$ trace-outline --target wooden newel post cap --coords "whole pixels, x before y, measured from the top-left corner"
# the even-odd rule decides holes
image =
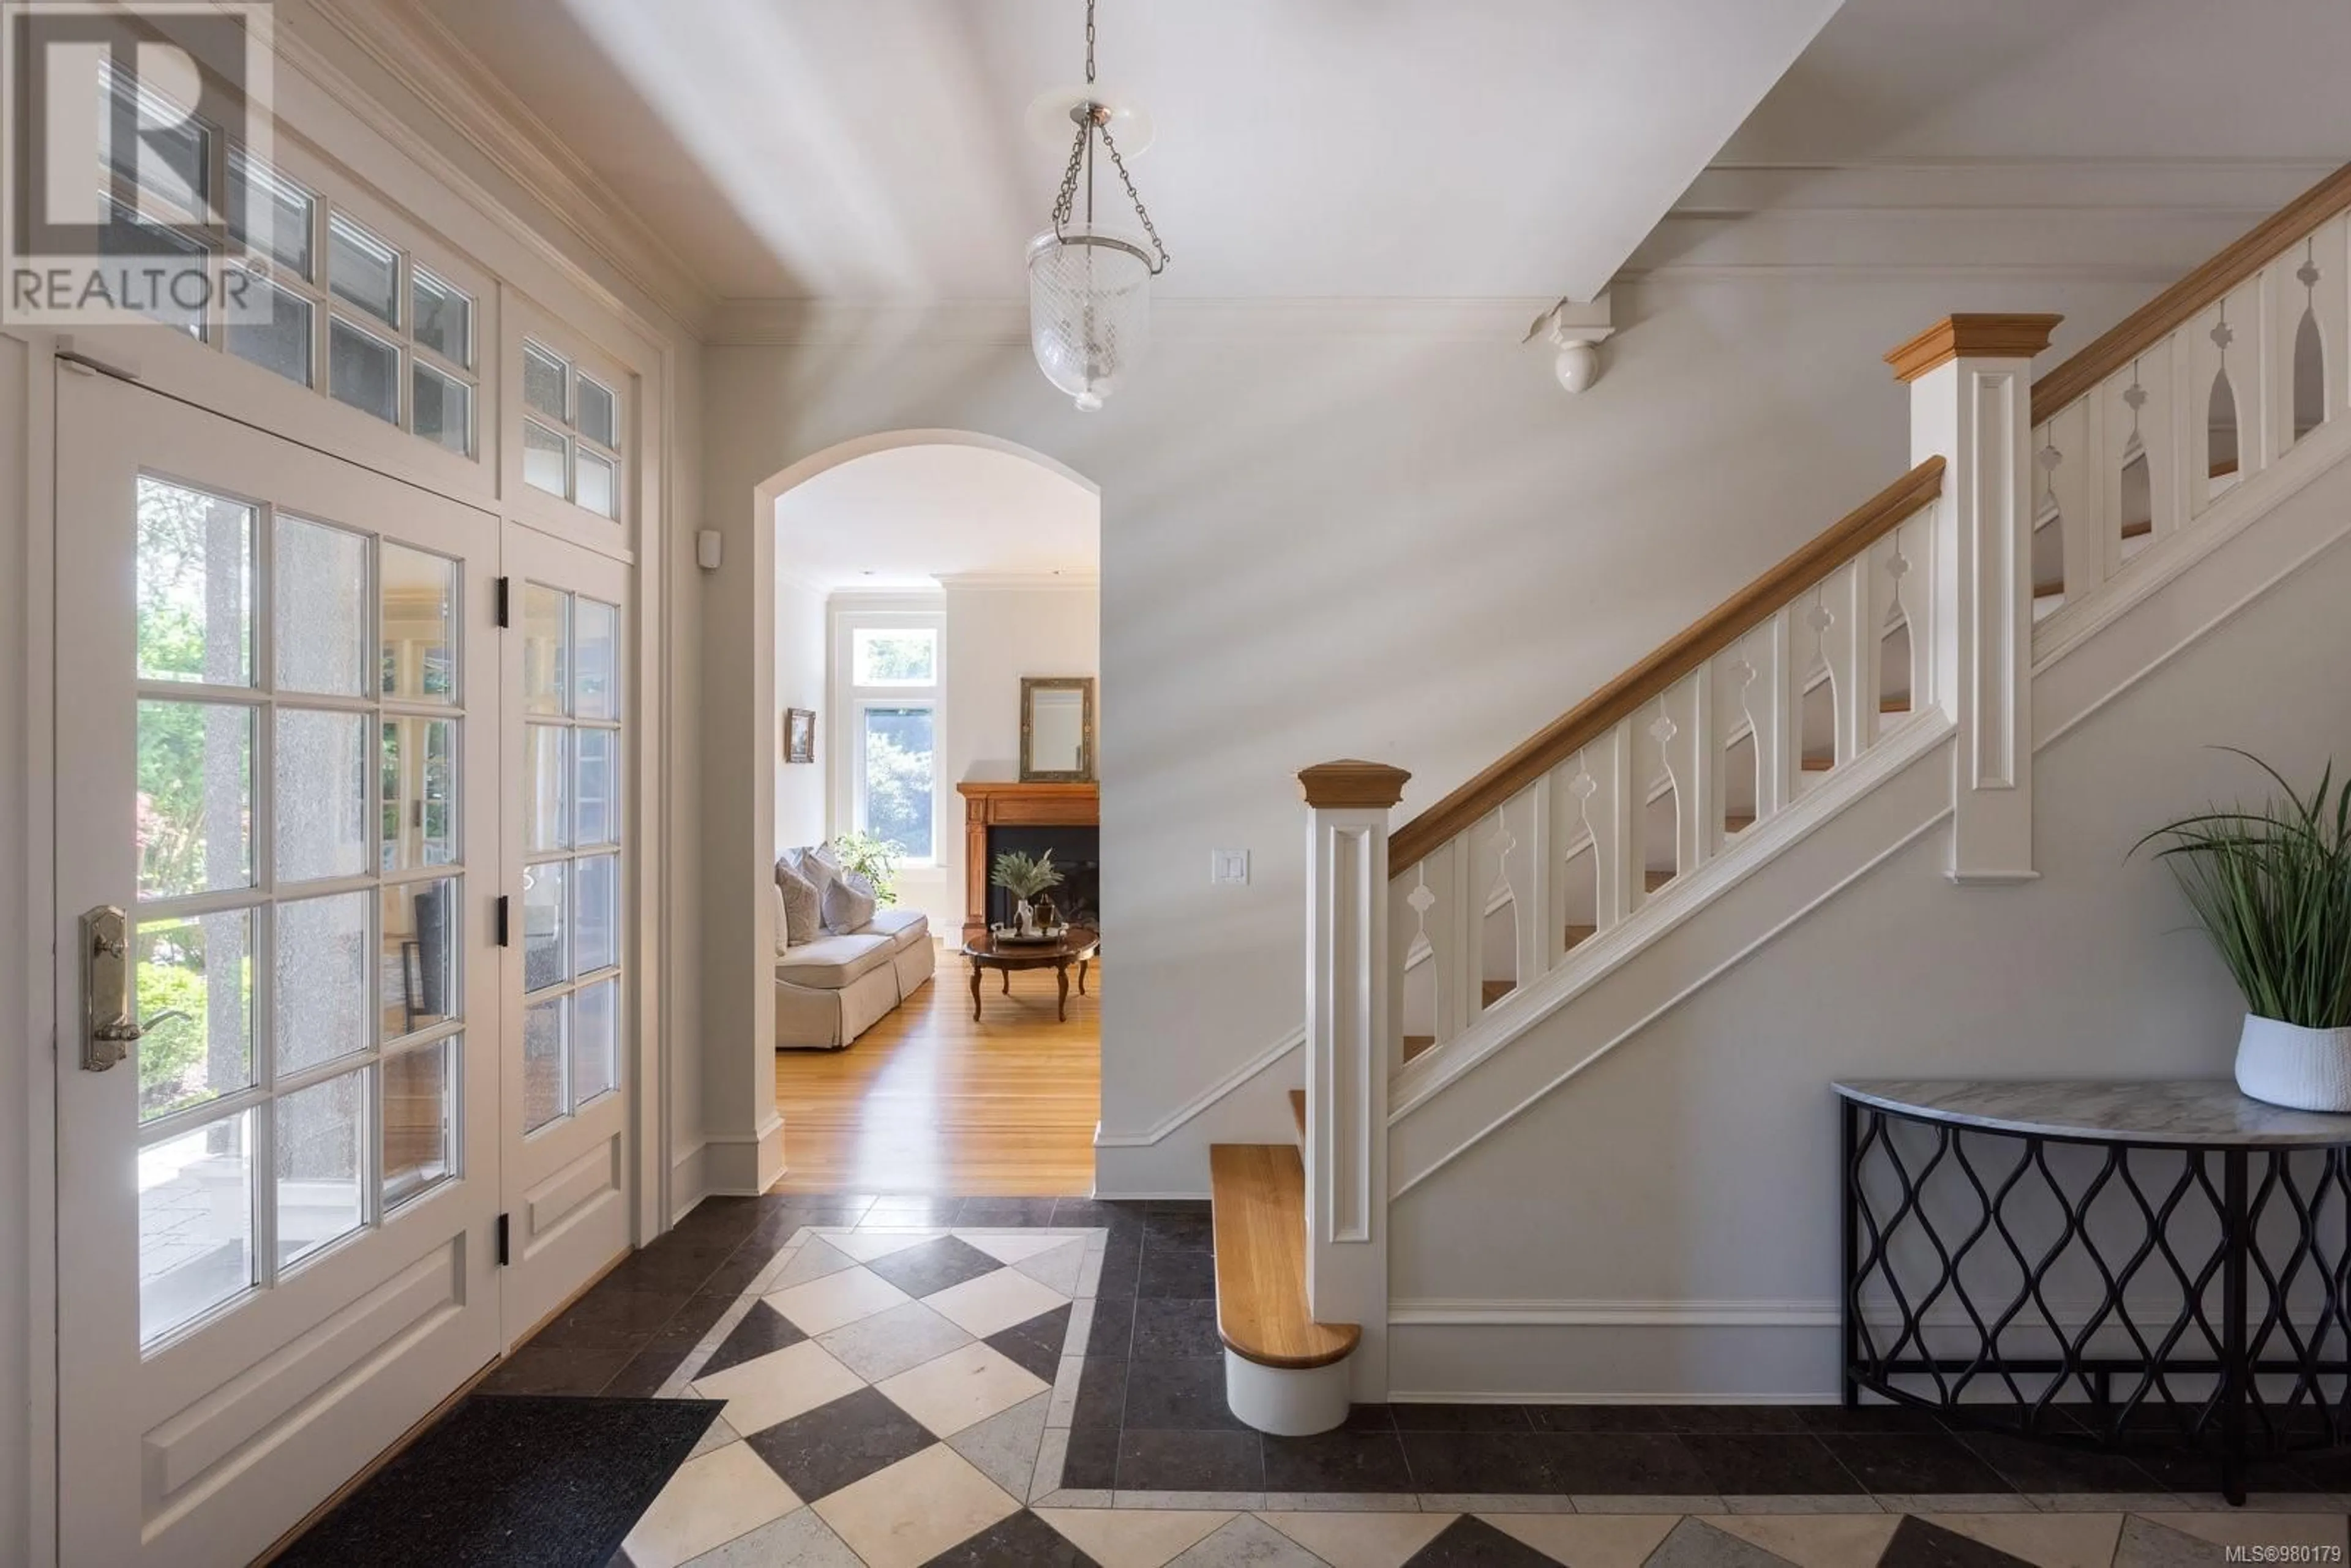
[[[1389,809],[1399,803],[1409,772],[1386,765],[1358,760],[1339,760],[1306,768],[1297,776],[1306,803],[1311,809]]]
[[[1884,357],[1900,381],[1907,382],[1959,357],[2031,359],[2047,348],[2053,329],[2064,319],[2058,314],[2011,314],[1964,313],[1950,315]]]

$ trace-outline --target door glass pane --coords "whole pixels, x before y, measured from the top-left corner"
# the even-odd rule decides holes
[[[381,865],[388,872],[455,863],[458,860],[454,779],[456,722],[453,720],[405,718],[382,722]]]
[[[278,686],[283,690],[358,696],[366,695],[369,623],[368,540],[363,536],[280,513],[277,520],[273,593],[275,619],[272,629]]]
[[[525,851],[538,852],[567,848],[567,771],[565,761],[570,732],[560,726],[528,725],[525,744]]]
[[[369,862],[366,815],[367,743],[371,721],[363,715],[280,708],[277,716],[274,768],[274,798],[276,875],[279,883],[363,874]]]
[[[380,931],[383,962],[381,968],[381,1038],[388,1041],[432,1028],[455,1016],[460,1005],[457,979],[458,908],[455,878],[387,887],[381,891]]]
[[[138,1158],[141,1345],[149,1344],[248,1288],[255,1282],[252,1112],[248,1110],[143,1149]]]
[[[559,497],[568,497],[568,438],[532,421],[524,421],[524,479],[529,485]]]
[[[609,518],[617,518],[618,506],[615,465],[583,447],[576,452],[576,501],[581,507]]]
[[[619,614],[617,607],[582,597],[574,601],[573,716],[585,719],[611,719],[620,716],[615,681]]]
[[[392,327],[399,325],[398,252],[343,215],[336,213],[330,221],[328,259],[329,287],[334,294]]]
[[[266,319],[235,319],[225,325],[225,342],[228,352],[306,387],[313,383],[313,307],[308,299],[256,279],[245,287],[262,290],[268,306]]]
[[[365,1089],[372,1070],[362,1069],[283,1096],[274,1105],[277,1256],[281,1265],[289,1264],[358,1229],[364,1220],[363,1189],[368,1122]]]
[[[143,476],[137,486],[137,672],[141,679],[196,681],[243,687],[251,685],[254,606],[255,507]]]
[[[527,1007],[525,1015],[523,1112],[524,1131],[533,1131],[564,1114],[563,1029],[567,998],[558,997]]]
[[[863,710],[863,811],[865,831],[893,844],[909,858],[928,859],[934,852],[934,711],[927,706],[871,707]]]
[[[575,732],[578,768],[578,784],[574,813],[575,842],[581,847],[616,842],[618,816],[614,797],[615,778],[614,758],[616,731],[583,728]]]
[[[617,449],[616,401],[611,392],[590,377],[583,375],[578,381],[578,418],[575,426],[582,435],[609,449]]]
[[[525,990],[535,991],[562,982],[569,973],[567,959],[566,864],[560,861],[527,867],[524,875],[524,899]]]
[[[315,204],[308,193],[273,170],[238,152],[232,154],[229,163],[228,212],[229,234],[242,245],[266,256],[306,279],[312,277],[312,243]]]
[[[383,1062],[384,1207],[387,1210],[423,1192],[453,1174],[455,1163],[454,1095],[462,1036],[392,1056]]]
[[[616,1033],[619,983],[615,978],[580,988],[572,998],[569,1064],[572,1107],[577,1108],[616,1087]]]
[[[527,341],[525,348],[524,397],[528,405],[560,423],[569,423],[568,395],[569,367],[566,361]]]
[[[400,352],[397,347],[335,317],[329,321],[329,392],[338,400],[396,425],[400,417]]]
[[[473,364],[471,329],[471,297],[425,270],[418,267],[413,275],[413,332],[416,341],[454,363],[470,370]]]
[[[458,455],[471,457],[474,449],[470,387],[421,363],[414,364],[413,392],[413,429],[416,434]]]
[[[618,883],[618,857],[614,855],[584,857],[573,862],[571,874],[574,896],[573,972],[584,976],[617,963],[616,915]]]
[[[250,911],[232,911],[193,917],[139,923],[133,943],[135,1011],[144,1027],[136,1049],[141,1121],[215,1099],[252,1082],[252,1022],[249,962],[253,917]]]
[[[455,678],[455,636],[456,563],[445,558],[387,542],[381,546],[379,564],[382,606],[382,694],[404,702],[451,703],[457,699]]]
[[[206,338],[204,303],[211,293],[206,248],[111,200],[105,204],[106,220],[96,235],[100,256],[139,262],[140,292],[131,306],[150,319],[202,341]]]
[[[252,885],[250,828],[255,712],[238,705],[150,700],[138,704],[138,781],[136,832],[140,853],[139,897],[146,901]]]
[[[565,711],[565,686],[568,676],[567,617],[569,595],[536,583],[526,583],[523,597],[523,688],[528,713],[561,716]]]
[[[370,1047],[372,1040],[368,986],[370,892],[356,893],[283,904],[277,908],[276,974],[274,986],[276,1061],[279,1073],[298,1071]]]

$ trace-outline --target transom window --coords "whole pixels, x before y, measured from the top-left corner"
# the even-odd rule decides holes
[[[151,318],[466,458],[477,455],[476,304],[473,296],[311,190],[109,69],[105,99],[110,107],[100,175],[110,217],[101,243],[109,254],[152,258],[162,270],[163,284],[143,308]],[[171,287],[175,272],[206,273],[214,267],[241,269],[266,308],[260,319],[206,303],[210,290]],[[215,192],[224,193],[232,253],[216,258],[192,233]]]
[[[569,359],[533,340],[524,340],[523,388],[525,405],[523,476],[528,485],[610,519],[619,519],[622,490],[621,399],[616,391],[578,367]]]

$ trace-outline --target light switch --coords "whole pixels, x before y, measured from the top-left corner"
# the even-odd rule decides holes
[[[1249,855],[1248,850],[1213,850],[1211,877],[1213,883],[1219,885],[1246,885],[1249,879]]]

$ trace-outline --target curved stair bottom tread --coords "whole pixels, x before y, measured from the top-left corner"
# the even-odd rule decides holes
[[[1304,1170],[1298,1148],[1280,1145],[1213,1145],[1210,1153],[1217,1322],[1220,1338],[1228,1349],[1253,1363],[1280,1370],[1311,1370],[1342,1362],[1361,1342],[1359,1324],[1315,1322],[1308,1304],[1305,1285]]]

